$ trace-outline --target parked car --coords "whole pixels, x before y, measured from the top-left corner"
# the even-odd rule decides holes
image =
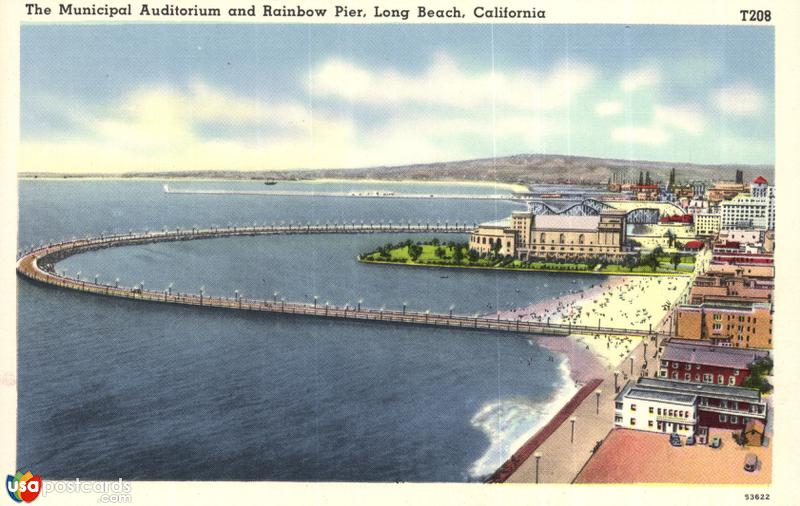
[[[714,436],[711,440],[709,444],[710,448],[720,448],[721,446],[721,438],[718,436]]]
[[[680,438],[677,434],[674,433],[670,435],[670,444],[673,446],[678,447],[682,446],[682,444]]]
[[[758,457],[754,453],[750,453],[746,455],[744,465],[744,470],[749,472],[753,472],[756,470],[758,463]]]
[[[691,435],[687,437],[686,442],[685,444],[688,446],[695,445],[696,441],[694,436],[692,435]]]

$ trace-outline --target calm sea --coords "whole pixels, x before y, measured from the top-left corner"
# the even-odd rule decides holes
[[[100,298],[42,287],[18,280],[18,467],[32,468],[47,478],[158,480],[471,481],[491,473],[575,391],[562,358],[519,336],[470,331],[405,327],[175,307]],[[386,242],[424,236],[377,234],[235,238],[117,248],[83,254],[61,262],[57,269],[127,285],[143,282],[147,288],[197,292],[202,285],[208,294],[272,298],[275,291],[288,300],[351,305],[363,299],[363,306],[446,311],[452,306],[460,314],[485,313],[546,299],[600,281],[599,277],[362,265],[355,255]],[[101,232],[252,223],[422,221],[477,222],[502,218],[520,206],[507,202],[164,194],[161,181],[21,181],[19,246]],[[173,188],[280,190],[494,193],[494,188],[446,185],[280,183],[269,188],[257,182],[175,182]]]

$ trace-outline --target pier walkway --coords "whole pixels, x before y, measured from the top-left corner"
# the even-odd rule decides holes
[[[208,295],[202,292],[196,294],[176,293],[169,289],[162,291],[148,290],[141,286],[127,287],[63,275],[56,272],[54,264],[68,257],[83,252],[112,247],[147,244],[152,243],[244,236],[302,234],[424,233],[469,233],[474,227],[466,224],[402,224],[376,225],[372,224],[308,225],[194,228],[95,236],[47,244],[21,253],[17,263],[17,273],[26,279],[48,285],[97,295],[141,301],[270,313],[277,313],[327,318],[499,331],[527,334],[565,335],[572,334],[602,334],[667,337],[648,331],[608,327],[591,327],[543,322],[524,322],[517,319],[505,319],[474,316],[412,311],[365,308],[360,305],[343,307],[318,304],[246,298],[239,296],[231,298]]]

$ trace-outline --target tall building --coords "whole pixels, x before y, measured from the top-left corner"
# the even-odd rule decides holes
[[[774,230],[775,222],[775,190],[773,186],[769,186],[767,180],[760,176],[751,183],[750,194],[742,193],[738,194],[730,200],[722,201],[719,206],[722,219],[722,229],[745,229]]]
[[[769,349],[773,348],[772,337],[773,315],[772,303],[763,303],[706,302],[698,305],[681,305],[676,310],[676,337],[683,339],[689,339],[705,341],[717,345],[745,348],[754,348]]]
[[[556,214],[536,214],[525,211],[514,212],[509,219],[481,224],[470,236],[469,248],[483,254],[499,249],[498,254],[512,256],[525,260],[553,258],[560,259],[603,258],[610,259],[619,259],[632,254],[627,247],[626,211],[611,209],[604,209],[596,215],[584,215],[576,216]],[[500,246],[496,246],[497,241],[500,241]]]

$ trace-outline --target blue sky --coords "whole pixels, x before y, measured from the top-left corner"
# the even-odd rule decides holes
[[[114,172],[140,170],[332,168],[432,162],[528,153],[543,153],[722,164],[774,162],[774,33],[771,27],[575,25],[207,25],[108,24],[102,25],[23,25],[21,37],[21,170]]]

